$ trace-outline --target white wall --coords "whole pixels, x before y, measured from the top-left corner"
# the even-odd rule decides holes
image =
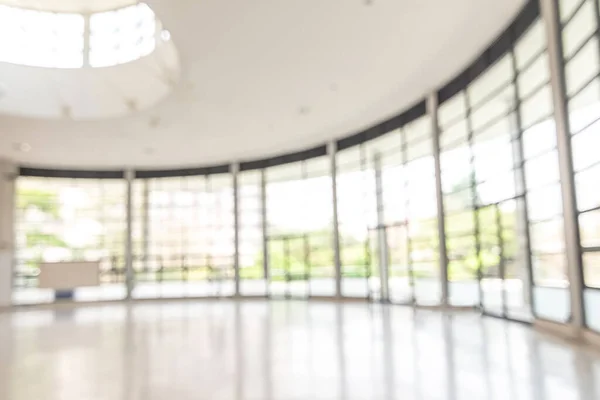
[[[11,163],[5,160],[0,160],[0,308],[9,306],[11,305],[12,285],[12,276],[14,253],[14,211],[15,207],[14,198],[14,192],[16,171],[16,167]]]

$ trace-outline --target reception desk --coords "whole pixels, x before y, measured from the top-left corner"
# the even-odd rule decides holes
[[[58,262],[54,263],[40,263],[39,288],[52,289],[59,291],[71,290],[82,287],[91,287],[100,285],[100,262]]]

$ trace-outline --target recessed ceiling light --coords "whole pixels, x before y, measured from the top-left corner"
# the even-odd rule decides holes
[[[310,108],[306,107],[302,107],[299,109],[299,113],[302,115],[306,115],[310,112]]]
[[[22,142],[18,142],[13,144],[13,148],[17,151],[24,152],[29,152],[31,149],[31,145],[27,143]]]
[[[161,121],[160,117],[156,116],[155,116],[151,118],[149,122],[149,126],[152,128],[156,128],[160,125]]]
[[[172,38],[171,37],[170,31],[169,31],[165,29],[163,30],[162,30],[160,35],[162,40],[164,41],[168,41]]]
[[[68,105],[64,105],[61,110],[62,117],[66,119],[71,119],[72,117],[72,108]]]
[[[137,101],[134,99],[125,99],[125,103],[128,109],[132,112],[138,111],[137,110]]]

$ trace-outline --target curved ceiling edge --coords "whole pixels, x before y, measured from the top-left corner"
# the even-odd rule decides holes
[[[461,73],[436,92],[440,104],[465,88],[499,59],[503,55],[512,48],[513,44],[518,40],[540,15],[538,0],[529,0],[513,21],[482,54]],[[376,138],[390,131],[401,127],[426,113],[425,100],[421,100],[411,108],[402,112],[397,115],[360,132],[338,139],[336,143],[339,150],[346,149]],[[93,170],[49,169],[26,167],[20,167],[19,174],[24,176],[75,178],[118,179],[124,177],[124,170]],[[240,161],[240,170],[245,171],[265,168],[322,156],[326,154],[326,144],[316,147],[263,159],[244,161]],[[230,172],[230,166],[221,164],[214,166],[207,166],[191,168],[160,170],[136,170],[136,178],[151,178],[202,175],[206,175]]]

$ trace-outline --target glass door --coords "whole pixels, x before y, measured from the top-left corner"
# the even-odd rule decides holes
[[[505,316],[506,312],[506,294],[504,286],[506,263],[504,239],[504,233],[502,213],[497,203],[489,206],[482,207],[477,211],[479,214],[479,247],[476,259],[477,260],[480,280],[479,280],[481,299],[481,306],[484,313],[490,314],[496,316]]]
[[[308,237],[305,235],[288,235],[269,238],[269,274],[270,278],[269,287],[269,293],[271,297],[292,298],[307,298],[310,294],[309,286],[310,274],[310,255]]]
[[[410,243],[406,223],[395,224],[376,227],[369,230],[369,253],[373,256],[369,257],[370,263],[368,270],[368,278],[369,298],[377,300],[399,304],[408,304],[413,302],[414,296],[414,275],[410,259]]]
[[[386,226],[386,236],[388,247],[389,261],[389,274],[388,278],[389,284],[389,298],[390,302],[400,304],[410,304],[414,302],[414,272],[411,257],[411,244],[408,233],[408,227],[406,223]]]

